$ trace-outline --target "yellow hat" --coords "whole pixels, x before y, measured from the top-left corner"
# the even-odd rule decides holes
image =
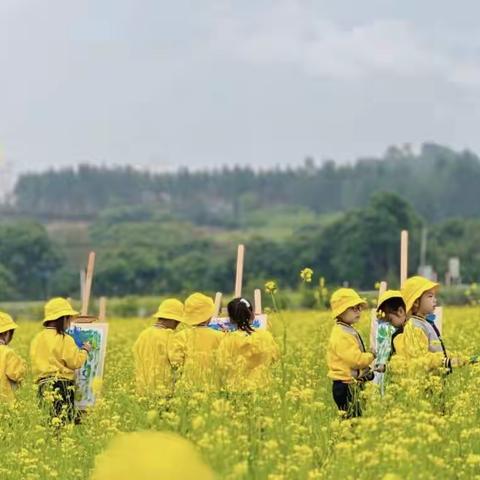
[[[403,300],[403,298],[402,293],[398,290],[386,290],[386,291],[382,293],[378,299],[377,307],[377,311],[378,311],[383,303],[390,299],[395,298],[399,298]]]
[[[2,333],[7,332],[7,331],[16,329],[18,326],[13,320],[11,316],[8,314],[4,312],[0,312],[0,333]]]
[[[170,298],[163,301],[160,305],[157,311],[153,316],[155,318],[169,319],[178,321],[182,321],[184,312],[184,307],[183,303],[178,300],[173,298]]]
[[[336,318],[343,313],[349,308],[359,305],[366,307],[367,303],[365,299],[360,297],[358,293],[354,290],[349,288],[340,288],[333,293],[330,300],[331,310],[332,308],[333,317]]]
[[[205,464],[193,443],[175,433],[167,432],[144,431],[140,432],[120,433],[111,441],[106,450],[98,455],[95,460],[95,465],[90,480],[128,480],[132,479],[141,480],[162,479],[201,480],[214,480],[215,476],[209,466]]]
[[[211,298],[200,293],[196,292],[188,297],[185,302],[184,315],[182,321],[189,325],[197,325],[210,319],[215,312],[215,304]]]
[[[42,323],[49,321],[53,321],[65,316],[75,316],[79,314],[79,312],[75,311],[70,304],[65,298],[57,297],[50,300],[45,304],[44,311],[44,318]]]
[[[414,276],[407,279],[402,287],[401,292],[405,302],[407,312],[410,311],[415,301],[420,298],[423,293],[439,286],[439,284],[421,276]]]

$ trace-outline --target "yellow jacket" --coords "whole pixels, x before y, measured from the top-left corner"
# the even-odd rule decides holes
[[[263,330],[257,330],[249,335],[243,331],[237,331],[226,334],[219,347],[217,356],[221,375],[221,383],[224,388],[231,391],[241,391],[254,390],[263,387],[268,387],[271,381],[271,376],[270,367],[279,358],[280,352],[278,346],[270,332]]]
[[[403,332],[395,336],[393,343],[395,353],[390,361],[390,367],[394,373],[411,373],[415,371],[422,372],[440,373],[442,369],[447,367],[448,358],[447,353],[434,329],[424,318],[413,316],[408,319],[403,328]]]
[[[337,321],[332,330],[327,348],[327,355],[328,377],[334,380],[339,380],[350,383],[361,375],[374,359],[374,355],[370,352],[366,352],[364,345],[359,333],[353,326]]]
[[[216,352],[225,334],[216,330],[203,326],[198,327],[190,327],[175,333],[173,342],[169,355],[172,366],[179,369],[182,376],[180,384],[187,387],[196,386],[208,389],[209,387],[213,389],[218,387],[218,377]]]
[[[11,348],[6,345],[0,345],[0,401],[10,403],[15,400],[14,389],[14,385],[22,380],[26,372],[26,364],[20,356],[14,352]]]
[[[137,393],[143,395],[155,393],[161,395],[170,393],[173,386],[173,382],[172,369],[168,355],[174,336],[174,330],[166,328],[151,326],[140,333],[133,347]]]
[[[75,376],[75,370],[81,367],[87,359],[87,352],[78,348],[71,336],[67,334],[62,335],[57,333],[55,329],[49,328],[44,328],[41,332],[36,335],[31,344],[30,353],[32,365],[32,370],[36,381],[45,378],[49,378],[53,377],[61,379],[73,380]]]

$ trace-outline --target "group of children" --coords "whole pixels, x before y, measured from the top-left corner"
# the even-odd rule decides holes
[[[170,396],[175,388],[199,387],[203,390],[223,390],[231,392],[247,392],[268,386],[270,379],[270,367],[279,358],[279,349],[271,334],[265,329],[255,330],[252,326],[255,317],[251,302],[244,298],[235,298],[228,305],[228,315],[236,330],[229,332],[216,330],[208,326],[216,310],[213,299],[198,292],[189,296],[184,303],[172,298],[162,302],[154,316],[156,322],[140,334],[133,346],[136,386],[139,395],[151,395]],[[392,325],[389,365],[409,370],[421,363],[421,370],[427,374],[447,374],[455,367],[463,365],[469,360],[448,353],[437,327],[428,317],[435,311],[438,284],[420,276],[415,276],[406,280],[401,291],[388,290],[379,297],[377,316]],[[41,403],[47,401],[52,414],[74,422],[75,370],[82,367],[92,347],[88,342],[78,347],[71,336],[66,333],[72,319],[78,314],[66,299],[56,298],[46,303],[43,328],[32,341],[30,352],[33,373]],[[384,372],[387,366],[375,361],[375,352],[368,352],[359,333],[353,325],[359,321],[362,309],[368,306],[355,290],[341,287],[331,297],[332,314],[335,320],[327,348],[328,377],[332,380],[332,394],[337,407],[350,417],[361,415],[359,392],[365,382],[373,379],[376,372]],[[18,326],[8,314],[0,312],[0,398],[8,403],[14,400],[14,389],[26,374],[26,363],[8,346]]]
[[[163,302],[154,316],[157,322],[142,332],[133,346],[137,387],[138,394],[156,393],[170,396],[174,387],[191,388],[199,385],[203,390],[249,391],[268,386],[271,366],[279,357],[279,349],[271,333],[266,330],[255,330],[252,326],[255,316],[252,304],[246,298],[235,298],[227,305],[230,322],[236,327],[234,331],[228,333],[213,329],[208,326],[216,310],[212,299],[200,293],[194,293],[187,298],[184,305],[176,299],[168,299]],[[181,323],[184,328],[175,331]]]
[[[252,326],[255,316],[252,304],[246,298],[235,298],[228,305],[229,319],[236,329],[231,332],[218,331],[208,326],[216,310],[213,299],[198,292],[187,297],[185,304],[175,299],[168,299],[162,302],[154,316],[155,324],[142,332],[133,345],[136,385],[138,395],[156,395],[169,397],[177,386],[244,392],[266,387],[270,378],[270,366],[278,359],[279,349],[271,333],[266,330],[255,330]],[[65,298],[55,298],[46,303],[42,329],[33,339],[30,349],[32,372],[37,386],[40,403],[48,408],[52,417],[58,417],[63,422],[79,421],[78,413],[74,407],[75,393],[75,370],[81,368],[87,359],[92,347],[87,341],[79,348],[67,332],[71,321],[79,314]],[[26,363],[9,346],[17,326],[10,315],[0,312],[0,401],[11,403],[15,400],[14,390],[26,374]],[[176,331],[180,324],[183,328]]]
[[[361,416],[360,392],[365,382],[373,380],[376,374],[391,370],[407,375],[416,372],[423,376],[436,375],[445,375],[452,372],[453,368],[464,365],[473,360],[457,355],[452,355],[447,351],[439,330],[432,319],[437,303],[436,294],[439,284],[420,276],[413,276],[405,281],[401,291],[387,290],[379,297],[376,317],[391,324],[393,333],[389,339],[389,359],[388,364],[376,362],[375,353],[367,350],[359,333],[353,326],[360,318],[360,312],[368,305],[357,292],[348,288],[341,288],[334,292],[331,298],[332,313],[336,322],[332,330],[327,349],[328,376],[332,379],[332,395],[338,409],[350,417]]]

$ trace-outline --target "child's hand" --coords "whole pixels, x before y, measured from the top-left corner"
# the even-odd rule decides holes
[[[91,343],[87,341],[88,342],[83,343],[82,348],[83,349],[87,351],[89,353],[91,352],[92,348],[92,347]]]
[[[386,365],[384,364],[376,364],[373,370],[376,372],[383,373],[386,371]]]

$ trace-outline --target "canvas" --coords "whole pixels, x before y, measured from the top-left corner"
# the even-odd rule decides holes
[[[77,388],[75,404],[80,410],[95,405],[95,394],[92,385],[94,379],[102,379],[103,375],[108,331],[108,323],[73,323],[68,332],[74,339],[76,344],[80,347],[87,341],[92,345],[92,349],[88,356],[88,359],[82,367],[76,371],[76,384]]]

